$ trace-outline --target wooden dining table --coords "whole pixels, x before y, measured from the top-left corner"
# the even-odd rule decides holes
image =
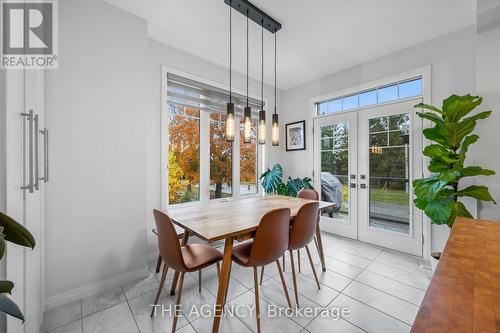
[[[231,269],[233,246],[234,241],[241,241],[251,238],[257,229],[261,219],[266,213],[274,209],[287,208],[291,209],[291,222],[295,217],[300,209],[304,204],[315,201],[306,199],[275,195],[268,195],[237,200],[222,200],[177,207],[173,206],[164,211],[174,223],[185,230],[181,245],[187,245],[189,236],[194,235],[209,243],[221,240],[225,241],[222,266],[220,271],[218,291],[216,301],[212,333],[218,332],[223,308],[225,304]],[[323,271],[326,271],[323,249],[319,224],[319,213],[316,234],[317,247]],[[320,201],[319,206],[320,212],[328,208],[335,207],[335,203]],[[176,283],[178,278],[178,273],[176,272],[173,279],[171,294],[175,292]]]

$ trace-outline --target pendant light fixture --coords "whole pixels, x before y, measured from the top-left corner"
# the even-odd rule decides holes
[[[257,132],[257,138],[258,144],[262,145],[266,144],[266,112],[264,109],[264,101],[263,97],[264,89],[264,29],[275,35],[275,84],[274,91],[275,99],[274,112],[272,116],[272,144],[275,146],[279,145],[279,127],[277,110],[276,91],[276,57],[276,34],[282,27],[279,22],[259,8],[247,0],[224,0],[224,3],[230,6],[230,65],[229,63],[230,73],[229,102],[227,105],[226,130],[226,137],[227,141],[234,142],[235,128],[234,105],[232,102],[232,42],[231,8],[246,16],[247,20],[247,97],[246,106],[244,109],[244,143],[250,143],[252,138],[252,132],[251,109],[249,105],[249,98],[248,94],[249,86],[249,19],[261,26],[262,59],[261,88],[261,107],[259,111],[259,116]]]
[[[244,143],[251,143],[251,129],[252,125],[251,118],[251,108],[249,105],[249,23],[248,10],[246,16],[247,20],[246,24],[247,42],[246,56],[247,74],[247,83],[246,81],[247,87],[246,106],[244,109]]]
[[[274,51],[275,55],[274,60],[274,113],[272,116],[272,133],[271,137],[272,145],[275,146],[279,146],[279,126],[277,110],[277,102],[276,98],[277,96],[276,92],[277,88],[276,86],[277,66],[277,42],[276,31],[274,34],[275,39],[274,42],[275,46]]]
[[[262,21],[261,28],[261,41],[262,59],[261,66],[262,64],[261,73],[261,109],[259,112],[258,136],[258,143],[262,145],[266,143],[266,113],[264,109],[263,93],[264,87],[264,52],[263,31],[264,21]]]
[[[232,8],[230,5],[229,26],[230,24],[229,35],[229,101],[227,104],[226,127],[226,140],[229,142],[233,142],[235,133],[234,129],[235,125],[234,110],[234,103],[232,103]]]

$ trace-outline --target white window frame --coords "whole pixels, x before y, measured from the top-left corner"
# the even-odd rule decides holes
[[[320,115],[318,114],[316,104],[326,100],[332,100],[337,98],[354,94],[372,89],[377,87],[381,87],[412,78],[422,77],[422,94],[420,96],[425,104],[432,104],[432,65],[429,64],[406,72],[404,72],[380,79],[364,83],[341,90],[328,93],[317,96],[310,99],[310,115],[312,119],[331,116],[344,113],[355,112],[368,108],[403,102],[404,101],[414,99],[417,97],[412,97],[405,99],[391,101],[373,105]],[[430,259],[431,248],[432,244],[431,237],[431,224],[429,218],[423,213],[422,223],[423,241],[423,258]],[[414,175],[414,177],[428,177],[431,173],[426,169],[430,159],[424,156],[422,160],[422,165],[423,175]],[[431,121],[423,119],[423,128],[431,127]],[[310,150],[310,160],[314,159],[314,146]],[[422,144],[424,147],[430,144],[429,140],[424,138]]]
[[[231,198],[210,199],[210,163],[209,159],[210,147],[210,120],[209,113],[200,111],[200,200],[191,202],[181,203],[175,204],[175,207],[195,205],[208,202],[237,200],[243,198],[258,196],[262,193],[262,187],[259,181],[258,177],[265,168],[265,145],[261,145],[257,143],[257,194],[240,195],[240,139],[239,135],[235,135],[232,152],[232,194]],[[168,190],[168,162],[169,140],[169,117],[167,89],[169,73],[229,91],[229,87],[225,85],[211,80],[162,65],[161,72],[161,209],[165,210],[169,207]],[[240,117],[235,114],[235,134],[239,132]],[[246,95],[246,91],[239,90],[232,87],[232,91],[238,94]],[[260,98],[249,94],[250,98],[260,99]]]

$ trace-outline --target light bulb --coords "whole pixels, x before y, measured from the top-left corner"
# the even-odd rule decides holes
[[[226,140],[230,142],[233,142],[235,133],[234,129],[235,125],[234,110],[234,104],[230,102],[231,103],[227,103],[227,107],[226,126]]]
[[[258,135],[258,140],[259,144],[265,144],[266,142],[266,115],[264,110],[260,110],[262,111],[259,111],[259,116]]]
[[[272,115],[272,137],[271,135],[272,145],[274,146],[278,146],[279,144],[279,130],[278,113],[277,115],[276,113]]]
[[[247,106],[247,107],[244,108],[244,143],[250,143],[251,141],[251,129],[252,125],[251,118],[251,108]]]

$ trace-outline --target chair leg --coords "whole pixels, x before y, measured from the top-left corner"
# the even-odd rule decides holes
[[[172,326],[172,333],[175,333],[178,316],[178,310],[181,299],[185,272],[181,272],[180,275],[179,287],[178,288],[176,302],[175,310],[174,314],[174,318]]]
[[[298,272],[301,273],[301,266],[300,253],[300,249],[297,250],[298,264]]]
[[[260,315],[259,296],[259,289],[257,271],[257,267],[253,267],[254,282],[255,294],[256,315],[257,327],[257,333],[260,333]]]
[[[155,273],[159,273],[160,271],[162,260],[161,255],[159,255],[158,258],[156,268]]]
[[[283,272],[285,272],[285,255],[284,253],[282,258],[283,264]]]
[[[171,296],[175,295],[175,291],[177,284],[179,276],[179,272],[177,271],[175,271],[174,276],[172,282],[170,293]]]
[[[167,273],[168,269],[168,267],[165,263],[161,278],[159,287],[153,304],[155,305],[157,304],[161,294]],[[150,316],[153,317],[155,311],[155,307],[154,306],[152,310]]]
[[[200,268],[198,275],[198,281],[199,293],[201,293],[202,277],[202,271]]]
[[[308,246],[305,246],[306,250],[313,273],[315,279],[319,290],[320,289],[321,289],[319,281],[317,275],[312,259]]]
[[[296,277],[295,266],[293,256],[293,251],[291,250],[289,250],[290,258],[291,261],[292,277],[294,288],[294,292],[296,304],[296,307],[299,307],[298,296],[298,291]]]
[[[266,266],[262,266],[261,270],[260,281],[260,285],[262,285],[264,272],[264,267]]]
[[[220,279],[220,263],[218,262],[216,264],[217,270],[217,274],[219,281]]]
[[[316,236],[313,237],[318,254],[320,250],[319,247],[316,237]]]
[[[276,262],[278,270],[284,291],[289,308],[292,308],[291,303],[288,291],[284,277],[283,273],[281,269],[282,269],[280,265],[279,260],[276,260]]]

